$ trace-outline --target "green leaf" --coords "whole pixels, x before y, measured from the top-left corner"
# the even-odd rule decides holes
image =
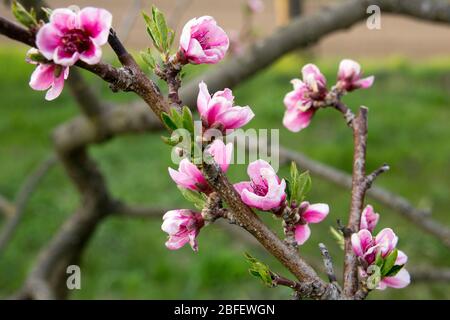
[[[191,133],[194,134],[194,128],[193,117],[190,109],[186,106],[184,106],[182,110],[183,126],[183,127]]]
[[[162,50],[160,39],[161,37],[154,21],[153,17],[148,16],[145,12],[142,12],[143,17],[145,21],[147,28],[147,32],[150,36],[156,49],[161,52]]]
[[[172,137],[161,136],[161,138],[165,144],[167,144],[171,146],[175,146],[179,144],[182,140],[182,136],[170,136]]]
[[[168,36],[169,30],[163,13],[158,9],[154,6],[152,8],[152,16],[158,30],[160,38],[160,42],[162,46],[163,52],[168,52]]]
[[[392,277],[396,275],[397,275],[397,273],[405,266],[403,265],[394,265],[385,275],[385,277]]]
[[[21,23],[23,25],[28,28],[36,27],[38,25],[35,12],[32,9],[29,13],[19,2],[13,0],[11,8],[13,14],[17,21]]]
[[[177,130],[178,128],[177,124],[174,121],[168,113],[163,112],[161,115],[161,119],[168,129],[173,130]]]
[[[178,112],[177,108],[171,108],[170,110],[170,114],[172,119],[176,124],[178,128],[183,128],[183,116]]]
[[[384,263],[382,267],[381,268],[381,275],[384,276],[390,272],[390,271],[394,266],[397,259],[398,254],[398,250],[396,249],[395,249],[384,259]]]
[[[273,283],[271,273],[269,267],[247,253],[244,254],[247,260],[250,264],[249,273],[254,276],[261,279],[261,280],[265,285],[269,287],[273,287]]]
[[[180,187],[178,187],[178,188],[185,199],[190,202],[194,204],[194,205],[198,210],[202,210],[204,208],[206,201],[206,199],[204,195],[194,191]]]
[[[298,176],[298,187],[297,200],[300,202],[304,200],[304,199],[311,189],[312,185],[312,181],[310,176],[309,171],[304,172]]]
[[[337,243],[342,250],[344,250],[345,245],[345,241],[343,233],[331,226],[330,225],[330,229],[331,233],[335,239]]]
[[[291,177],[290,182],[291,186],[290,187],[290,191],[291,195],[289,199],[290,200],[290,204],[292,204],[293,201],[297,201],[298,200],[296,196],[298,193],[298,186],[299,188],[298,181],[298,174],[299,174],[296,163],[293,161],[291,162],[290,175]]]
[[[140,52],[141,56],[143,60],[152,70],[155,68],[156,64],[156,62],[149,48],[147,52],[143,51]]]
[[[383,266],[384,262],[384,261],[381,255],[381,252],[378,252],[376,256],[375,262],[375,266],[376,265],[381,268]]]
[[[41,10],[46,14],[47,20],[49,19],[53,11],[52,9],[44,7],[42,7]]]

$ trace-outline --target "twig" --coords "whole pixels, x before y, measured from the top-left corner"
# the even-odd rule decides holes
[[[325,269],[330,283],[337,283],[337,280],[333,265],[333,263],[331,257],[327,248],[323,243],[319,243],[319,247],[322,255]]]
[[[32,173],[30,176],[28,176],[22,185],[16,197],[14,208],[14,214],[6,224],[0,233],[0,256],[13,235],[19,224],[25,212],[25,209],[29,199],[42,179],[48,172],[57,162],[56,156],[52,155],[41,162],[38,166]]]

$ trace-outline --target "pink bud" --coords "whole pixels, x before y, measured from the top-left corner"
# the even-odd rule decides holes
[[[178,210],[173,210],[166,213],[163,217],[163,223],[161,229],[169,235],[169,239],[166,243],[166,247],[171,250],[177,250],[179,249],[189,242],[194,251],[198,251],[198,244],[196,239],[201,229],[204,225],[204,221],[201,214],[187,209],[180,209]]]
[[[183,53],[185,58],[192,64],[216,64],[224,58],[229,46],[229,39],[223,29],[218,26],[216,21],[211,16],[203,16],[199,18],[192,18],[183,28],[180,40],[180,49]]]
[[[240,195],[243,202],[249,206],[265,211],[275,210],[280,207],[286,198],[285,190],[286,186],[284,179],[280,181],[274,170],[270,165],[270,164],[263,160],[257,160],[249,164],[247,172],[251,180],[252,181],[241,182],[234,185],[235,188]]]
[[[301,217],[298,223],[295,228],[295,238],[298,245],[302,245],[309,239],[311,232],[308,223],[319,223],[325,219],[329,212],[329,205],[320,203],[311,205],[306,201],[301,203],[300,207],[301,211],[300,210]]]
[[[36,70],[32,73],[31,78],[29,84],[32,89],[39,91],[43,91],[48,90],[46,94],[45,99],[49,101],[56,99],[61,93],[63,89],[64,85],[64,80],[68,78],[69,72],[69,68],[53,64],[54,63],[39,63],[29,60],[27,61],[32,64],[37,64]],[[30,49],[29,52],[33,51],[36,49]]]
[[[202,81],[199,85],[199,92],[197,102],[197,107],[203,122],[208,128],[215,127],[224,130],[231,130],[239,128],[247,124],[254,116],[254,114],[249,106],[242,107],[238,106],[233,106],[234,98],[230,89],[226,89],[222,91],[218,91],[211,97],[206,84]]]
[[[371,233],[374,230],[378,222],[379,218],[379,214],[374,212],[373,206],[369,205],[368,205],[363,211],[361,215],[360,229],[368,229]]]
[[[356,89],[363,88],[363,89],[368,88],[372,86],[374,81],[374,76],[366,77],[368,78],[361,79],[362,75],[361,66],[355,61],[348,59],[343,59],[340,64],[338,74],[338,81],[337,86],[342,89],[346,91],[352,91]]]
[[[57,64],[65,66],[73,66],[79,59],[88,64],[99,64],[102,54],[101,46],[107,43],[109,32],[112,22],[112,16],[107,10],[90,7],[86,7],[77,13],[69,9],[54,9],[50,17],[50,21],[40,28],[36,36],[36,43],[39,50],[48,60],[52,60]]]
[[[314,107],[314,102],[320,102],[324,100],[327,94],[326,79],[324,76],[316,66],[312,64],[308,64],[303,67],[302,70],[303,81],[299,79],[294,79],[290,82],[293,84],[294,90],[287,94],[284,99],[284,103],[287,109],[283,120],[283,125],[289,130],[293,132],[298,132],[309,125],[316,110]]]

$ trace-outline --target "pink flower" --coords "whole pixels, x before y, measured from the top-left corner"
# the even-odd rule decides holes
[[[374,210],[372,206],[368,205],[363,211],[361,216],[360,229],[368,229],[372,233],[377,224],[379,219],[379,214],[374,212]]]
[[[229,40],[223,29],[218,26],[214,18],[207,16],[201,16],[203,17],[191,19],[183,28],[180,40],[180,49],[184,54],[185,58],[192,64],[215,64],[223,59],[229,46]]]
[[[247,6],[249,10],[253,13],[259,13],[263,11],[264,9],[264,3],[260,0],[248,0],[247,2]]]
[[[329,212],[329,206],[323,203],[315,204],[310,205],[309,202],[302,202],[300,206],[300,219],[295,228],[295,239],[298,245],[303,245],[308,239],[310,237],[311,231],[308,225],[310,223],[318,223],[325,219]]]
[[[286,198],[285,190],[286,186],[284,179],[280,181],[274,170],[270,165],[270,164],[263,160],[257,160],[249,164],[247,171],[251,181],[238,183],[234,185],[235,188],[240,195],[243,202],[249,206],[265,211],[274,210],[280,207]]]
[[[64,80],[68,78],[69,72],[69,68],[58,65],[51,63],[39,63],[27,58],[27,62],[33,64],[37,65],[36,69],[32,74],[29,84],[31,88],[35,90],[40,91],[48,90],[46,94],[45,99],[49,101],[56,99],[61,93],[63,89],[64,85]],[[33,48],[29,50],[27,55],[29,56],[37,52],[37,50]]]
[[[375,238],[372,235],[369,230],[365,229],[360,230],[359,232],[352,235],[351,239],[353,250],[356,256],[365,261],[367,269],[371,265],[375,263],[377,255],[380,254],[382,258],[386,258],[396,247],[398,240],[398,238],[392,230],[393,229],[386,228],[379,232]],[[377,289],[383,290],[387,287],[398,288],[406,287],[410,282],[410,275],[403,267],[395,276],[389,277],[383,277],[378,285]],[[406,254],[398,249],[398,253],[395,265],[401,266],[406,264],[407,260]],[[366,271],[362,271],[363,275],[366,274]]]
[[[226,89],[222,91],[218,91],[211,97],[206,84],[202,81],[199,85],[199,92],[197,102],[197,107],[204,125],[208,128],[214,127],[224,130],[231,130],[239,128],[247,124],[254,116],[254,114],[249,106],[242,107],[238,106],[233,106],[234,98],[230,89]]]
[[[179,249],[189,242],[194,251],[198,251],[198,246],[197,237],[201,229],[204,225],[204,221],[201,214],[187,209],[176,210],[168,211],[163,217],[163,222],[161,229],[169,235],[169,239],[166,243],[166,247],[171,250],[177,250]]]
[[[323,101],[327,94],[326,79],[317,67],[313,64],[309,64],[304,66],[302,70],[303,80],[298,79],[294,79],[290,82],[293,84],[294,90],[290,92],[285,96],[284,103],[287,109],[283,120],[283,125],[289,130],[293,132],[298,132],[309,125],[316,110],[313,103]]]
[[[342,89],[346,91],[352,91],[356,89],[363,88],[363,89],[368,88],[372,86],[374,81],[374,76],[366,77],[368,78],[361,79],[362,75],[361,66],[357,62],[347,59],[343,59],[340,64],[338,74],[338,81],[337,86]]]
[[[90,7],[87,7],[76,13],[69,9],[54,9],[51,15],[49,23],[40,28],[36,36],[36,43],[39,50],[48,60],[52,60],[57,64],[65,66],[72,66],[80,59],[88,64],[99,64],[102,54],[101,46],[107,43],[112,21],[112,16],[107,10]]]
[[[210,191],[209,185],[198,168],[186,158],[180,162],[178,171],[171,168],[168,169],[171,177],[178,185],[184,188],[196,191],[207,193]],[[232,142],[226,145],[220,140],[216,139],[209,147],[207,150],[213,157],[216,163],[220,166],[222,171],[226,172],[231,161],[233,148]]]

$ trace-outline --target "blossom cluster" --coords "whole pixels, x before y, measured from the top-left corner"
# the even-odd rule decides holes
[[[315,113],[321,106],[325,106],[329,93],[333,93],[336,95],[342,95],[357,89],[363,89],[371,87],[374,81],[374,77],[372,76],[366,78],[362,78],[361,66],[357,62],[347,59],[343,59],[339,65],[338,80],[330,92],[327,88],[327,82],[325,77],[320,71],[318,67],[313,64],[307,64],[302,69],[302,76],[303,80],[297,79],[291,80],[294,90],[286,94],[284,101],[286,109],[283,121],[283,125],[289,130],[293,132],[298,132],[304,128],[308,127]]]
[[[398,241],[398,238],[392,229],[388,228],[383,229],[374,237],[373,232],[379,220],[379,214],[375,213],[373,207],[369,205],[362,212],[360,227],[360,231],[352,235],[351,239],[353,251],[359,259],[362,266],[360,269],[360,274],[362,278],[367,278],[375,265],[381,269],[380,279],[377,280],[376,287],[378,289],[383,290],[387,287],[398,288],[403,288],[410,284],[410,276],[407,270],[403,267],[406,263],[408,259],[407,255],[402,251],[396,249]],[[386,267],[389,257],[392,260],[391,265]]]

